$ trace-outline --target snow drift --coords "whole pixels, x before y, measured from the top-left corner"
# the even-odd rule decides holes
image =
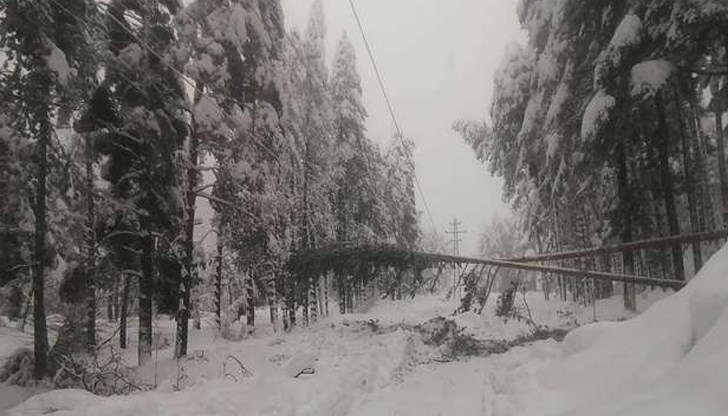
[[[712,416],[728,414],[728,303],[728,244],[708,262],[683,290],[655,304],[641,315],[629,321],[618,323],[597,323],[576,329],[565,338],[562,348],[564,359],[558,361],[540,375],[544,390],[540,405],[547,404],[548,414],[616,416],[633,415],[649,416],[654,415],[667,416],[671,415]]]

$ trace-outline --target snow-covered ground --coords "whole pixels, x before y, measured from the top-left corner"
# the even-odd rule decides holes
[[[437,363],[437,349],[424,344],[411,327],[438,315],[450,317],[478,339],[512,339],[529,330],[525,323],[514,321],[505,322],[494,316],[495,295],[481,316],[472,313],[450,316],[458,303],[439,296],[422,296],[411,300],[378,302],[368,313],[330,316],[310,327],[276,334],[268,324],[259,325],[254,336],[235,342],[217,338],[209,324],[191,332],[190,357],[178,363],[172,359],[173,345],[159,350],[155,359],[135,371],[136,378],[157,386],[156,391],[102,398],[80,390],[62,390],[36,395],[7,412],[8,416],[52,414],[59,415],[312,415],[322,416],[415,415],[659,415],[728,415],[728,399],[721,393],[728,390],[728,312],[723,310],[728,301],[728,249],[724,249],[707,263],[702,272],[679,294],[657,290],[639,295],[638,306],[647,312],[624,322],[601,322],[583,326],[571,332],[562,343],[550,339],[513,348],[505,353]],[[594,319],[616,321],[632,317],[622,309],[619,297],[598,302],[594,309],[553,300],[546,302],[542,294],[528,293],[528,304],[537,323],[554,328],[591,323]],[[156,320],[157,332],[173,341],[173,320]],[[124,356],[128,363],[135,363],[135,335]],[[266,310],[260,310],[258,322],[266,322]],[[316,372],[292,377],[309,367]],[[523,305],[522,294],[517,295],[518,304]],[[246,376],[238,361],[251,373]]]

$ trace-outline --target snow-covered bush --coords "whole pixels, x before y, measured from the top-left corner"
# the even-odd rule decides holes
[[[515,318],[514,311],[514,303],[517,290],[517,282],[512,282],[511,286],[500,293],[497,299],[496,308],[495,312],[496,316],[501,317],[506,321],[511,318]]]
[[[2,367],[0,367],[0,383],[6,383],[21,386],[28,386],[34,384],[33,371],[33,351],[28,348],[19,348],[8,358]]]

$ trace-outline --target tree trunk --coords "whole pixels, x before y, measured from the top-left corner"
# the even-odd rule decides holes
[[[111,306],[111,310],[110,308],[112,318],[111,322],[116,322],[119,318],[119,304],[120,300],[119,291],[121,286],[121,282],[119,279],[115,279],[112,285],[111,293],[109,295],[107,299]]]
[[[621,139],[615,148],[617,161],[617,181],[620,209],[623,222],[621,236],[622,243],[630,242],[633,238],[631,197],[629,193],[629,178],[627,170],[626,150],[625,148],[624,139]],[[634,284],[625,282],[623,285],[623,297],[624,307],[628,310],[636,310]],[[633,253],[629,250],[625,250],[622,255],[623,261],[624,274],[632,275],[634,268]]]
[[[346,305],[347,313],[354,313],[354,285],[353,276],[348,282],[345,289],[346,297]],[[402,299],[401,295],[401,291],[398,291],[398,300]]]
[[[554,237],[555,248],[558,253],[562,248],[562,244],[560,236],[559,221],[559,217],[557,208],[555,200],[552,200],[552,222]],[[559,297],[561,301],[567,301],[567,291],[565,279],[560,274],[557,278],[557,282],[559,293]],[[559,267],[563,265],[562,262],[558,262]]]
[[[346,293],[344,280],[342,275],[338,275],[337,281],[338,283],[338,291],[339,313],[342,315],[346,314]]]
[[[92,146],[90,142],[91,137],[87,137],[85,146],[86,190],[86,228],[85,232],[86,258],[85,288],[86,292],[86,344],[88,351],[94,351],[96,342],[95,335],[96,300],[95,267],[95,252],[96,248],[95,229],[95,214],[93,172],[93,159]]]
[[[721,195],[722,207],[721,207],[723,227],[728,227],[728,172],[726,166],[726,158],[724,136],[722,118],[722,111],[716,111],[714,114],[715,118],[716,130],[717,153]]]
[[[669,164],[669,151],[668,147],[669,135],[665,112],[664,104],[661,95],[657,93],[656,98],[656,105],[658,116],[657,144],[661,182],[662,184],[663,197],[667,215],[669,232],[671,236],[679,235],[680,231],[673,190],[673,179]],[[671,247],[671,251],[673,260],[673,266],[675,270],[675,279],[680,280],[685,280],[685,276],[681,244],[676,244]]]
[[[697,184],[692,174],[692,169],[694,165],[692,162],[692,150],[688,140],[687,133],[681,109],[681,104],[678,97],[676,104],[680,110],[678,112],[678,118],[681,140],[683,164],[686,188],[685,190],[687,198],[688,207],[691,230],[694,234],[702,230],[699,224],[698,213],[695,190],[697,189]],[[695,274],[702,266],[702,255],[700,246],[700,242],[693,242],[691,245],[692,249]]]
[[[115,304],[114,299],[113,292],[109,292],[111,293],[108,293],[106,298],[107,320],[110,322],[114,322],[115,318],[114,310]]]
[[[309,325],[310,321],[309,320],[309,292],[308,288],[305,288],[306,292],[304,293],[304,297],[301,307],[302,305],[302,324],[304,327]]]
[[[269,314],[272,327],[273,325],[274,332],[278,332],[279,328],[277,328],[277,315],[278,317],[277,308],[277,304],[276,297],[275,293],[269,297],[268,302],[269,310]]]
[[[120,289],[122,285],[120,280],[116,280],[114,284],[113,291],[113,308],[114,322],[118,321],[120,314]]]
[[[194,116],[192,122],[193,128],[189,136],[188,163],[186,178],[187,185],[185,207],[184,256],[178,284],[179,294],[178,308],[176,316],[176,333],[175,358],[186,356],[187,352],[190,313],[191,309],[190,300],[190,293],[192,288],[194,272],[194,229],[196,205],[196,190],[198,179],[198,153],[199,139]],[[193,101],[196,105],[201,97],[200,91],[204,88],[204,84],[198,80]]]
[[[328,290],[329,282],[329,276],[328,274],[324,276],[323,277],[323,309],[325,316],[329,316],[329,288]]]
[[[283,326],[283,330],[285,331],[289,331],[291,327],[290,323],[290,319],[287,299],[283,298],[281,300],[281,318]]]
[[[310,281],[309,298],[309,307],[310,311],[309,315],[310,323],[314,323],[318,320],[319,310],[319,290],[318,292],[319,285],[319,281],[318,277],[312,277]]]
[[[42,115],[37,147],[37,158],[38,168],[35,207],[35,249],[33,255],[33,282],[34,302],[33,306],[34,324],[34,376],[37,381],[46,376],[47,370],[48,341],[44,300],[44,292],[46,257],[46,247],[45,243],[47,230],[46,215],[46,181],[48,168],[47,147],[52,133],[48,107],[41,109]]]
[[[154,269],[153,265],[154,245],[153,239],[147,218],[142,218],[142,235],[141,239],[142,251],[141,265],[142,273],[139,278],[139,323],[138,346],[138,364],[142,365],[150,359],[152,354],[152,301],[154,288],[153,281],[153,275]]]
[[[254,287],[253,272],[249,272],[246,281],[245,289],[246,295],[245,294],[247,313],[246,311],[247,319],[247,324],[250,328],[255,326],[255,312],[254,291]]]
[[[125,349],[127,346],[127,318],[129,310],[129,306],[130,278],[128,273],[122,272],[122,279],[123,283],[121,299],[120,316],[120,332],[119,336],[120,346],[121,349]]]
[[[286,306],[285,305],[285,299],[281,305],[281,318],[283,327],[283,331],[285,332],[289,331],[291,327],[290,324],[288,310]]]
[[[288,318],[289,324],[289,329],[295,327],[296,325],[296,306],[294,302],[293,304],[288,307],[288,312],[289,320]]]
[[[215,279],[215,311],[216,323],[218,330],[222,330],[221,312],[222,310],[222,281],[223,259],[223,243],[221,234],[218,231],[216,248],[217,248]]]

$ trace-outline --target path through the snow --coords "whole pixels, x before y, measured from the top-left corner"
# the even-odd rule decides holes
[[[485,357],[466,357],[456,361],[442,363],[443,345],[426,345],[425,336],[412,328],[437,316],[446,316],[477,339],[512,339],[528,330],[525,324],[514,321],[504,322],[488,308],[482,316],[470,313],[452,316],[456,303],[437,296],[426,296],[401,302],[380,302],[369,313],[329,317],[308,328],[300,328],[285,334],[273,334],[271,328],[260,327],[254,337],[237,342],[215,338],[212,328],[191,332],[190,357],[178,363],[172,357],[172,345],[160,350],[155,361],[135,370],[139,379],[157,386],[155,390],[126,396],[100,397],[78,390],[56,391],[35,396],[8,412],[8,416],[44,415],[51,411],[58,415],[196,416],[201,415],[297,416],[438,415],[483,415],[504,416],[527,415],[525,399],[537,387],[534,374],[560,356],[557,341],[542,341]],[[528,300],[540,323],[555,327],[590,321],[593,310],[557,302],[544,302],[542,295],[533,293]],[[618,316],[619,299],[603,301],[598,310],[604,315]],[[160,334],[172,334],[174,321],[162,319],[155,323]],[[125,354],[129,363],[135,363],[135,340],[132,336],[132,344]],[[240,360],[253,375],[247,378],[229,356]],[[311,375],[293,376],[308,367],[316,372]],[[654,299],[642,299],[644,307]]]
[[[356,406],[350,416],[444,416],[456,414],[460,416],[507,416],[524,415],[526,410],[523,400],[530,390],[537,389],[534,374],[559,356],[559,350],[555,341],[541,341],[529,346],[513,348],[506,353],[440,364],[430,364],[415,368],[402,382],[368,397]]]

